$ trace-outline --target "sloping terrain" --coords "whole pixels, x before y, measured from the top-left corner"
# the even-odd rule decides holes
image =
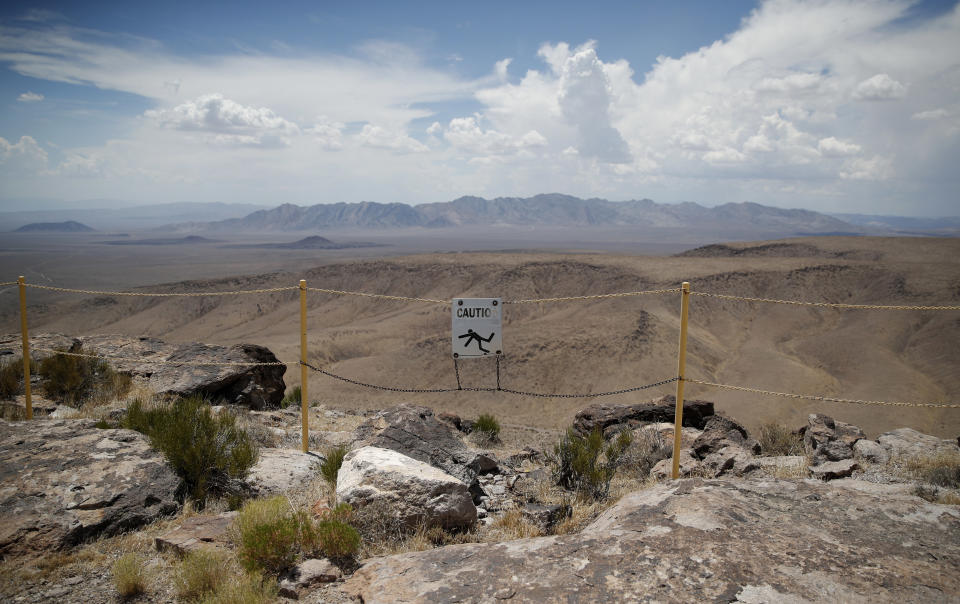
[[[702,250],[697,256],[662,257],[517,253],[436,254],[329,264],[306,271],[160,285],[142,291],[182,292],[295,286],[300,277],[311,287],[447,300],[455,296],[500,296],[505,300],[590,295],[677,287],[686,279],[694,291],[779,299],[891,305],[960,305],[960,239],[812,238],[729,246],[773,249],[775,253]],[[869,400],[960,403],[960,311],[847,310],[692,297],[687,377],[770,390]],[[505,307],[504,356],[500,368],[503,387],[543,393],[586,393],[621,389],[671,378],[676,374],[680,295],[670,294],[511,305]],[[253,343],[268,346],[282,361],[299,359],[299,302],[296,290],[243,296],[183,298],[126,298],[59,296],[31,289],[31,330],[71,334],[108,333],[157,336],[169,341],[201,341],[213,344]],[[457,384],[450,352],[450,311],[446,304],[385,300],[309,292],[309,330],[310,362],[345,377],[391,387],[450,388]],[[870,435],[901,425],[949,438],[960,432],[960,410],[875,406],[806,401],[711,389],[689,384],[686,395],[718,401],[718,408],[754,428],[771,419],[797,427],[815,410],[863,427]],[[401,399],[471,416],[486,410],[507,421],[551,428],[566,426],[591,399],[523,397],[504,393],[457,392],[442,394],[400,394]],[[309,394],[326,405],[347,408],[381,408],[398,402],[398,393],[360,387],[313,373]],[[464,387],[496,386],[494,359],[461,360],[460,375]],[[634,402],[674,391],[671,385],[610,398],[617,402]],[[5,333],[18,331],[16,308],[4,309],[0,323]],[[299,377],[295,368],[287,373],[288,385]]]

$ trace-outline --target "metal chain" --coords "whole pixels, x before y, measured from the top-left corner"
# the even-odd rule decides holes
[[[339,295],[347,295],[399,301],[407,301],[431,303],[442,304],[448,304],[450,300],[442,300],[413,297],[398,296],[339,290],[321,288],[307,287],[307,291],[311,291]]]
[[[81,358],[88,358],[106,360],[115,360],[124,361],[141,364],[157,364],[187,366],[221,366],[225,367],[272,366],[285,366],[298,365],[298,362],[215,362],[193,361],[163,360],[126,357],[111,355],[103,355],[80,353],[76,353],[54,349],[32,346],[30,350]]]
[[[609,396],[635,392],[668,384],[678,381],[679,377],[674,377],[657,382],[639,386],[613,391],[595,393],[557,394],[551,394],[521,391],[505,388],[500,388],[500,391],[512,394],[527,396],[547,398],[588,398]]]
[[[507,300],[502,303],[506,304],[524,304],[554,302],[587,300],[637,296],[644,295],[655,295],[680,292],[681,288],[671,288],[669,289],[651,290],[627,292],[607,294],[576,296],[533,299]]]
[[[385,391],[407,393],[441,393],[454,392],[461,389],[445,388],[431,389],[409,388],[405,388],[385,386],[367,383],[342,376],[333,373],[306,363],[300,363],[314,371],[335,379],[359,386]],[[476,390],[469,388],[465,388],[461,390]]]
[[[195,297],[218,296],[251,294],[270,293],[284,291],[297,290],[300,288],[293,286],[248,290],[213,292],[158,293],[138,292],[126,292],[104,291],[73,289],[26,283],[24,285],[31,288],[70,293],[76,293],[92,295],[117,296],[158,297]]]
[[[929,311],[952,310],[960,310],[960,306],[923,306],[901,305],[873,305],[857,304],[810,302],[748,297],[694,291],[689,291],[691,295],[734,300],[804,306],[821,307],[845,309],[866,309],[889,310],[912,310]]]
[[[16,285],[20,282],[16,281],[12,281],[10,282],[0,282],[0,287],[11,285]]]
[[[824,396],[817,396],[778,392],[746,387],[736,386],[691,379],[685,379],[684,381],[697,384],[731,390],[791,398],[820,401],[867,405],[936,408],[960,408],[960,404],[938,403],[923,403],[878,401],[836,398]]]

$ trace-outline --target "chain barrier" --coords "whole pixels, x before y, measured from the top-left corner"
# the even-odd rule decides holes
[[[82,353],[77,353],[48,348],[31,346],[31,350],[73,357],[123,361],[141,364],[154,364],[188,366],[215,366],[232,367],[265,366],[287,366],[298,365],[300,362],[217,362],[169,360],[148,359],[118,356],[114,355],[102,355]]]
[[[527,304],[552,302],[575,301],[639,296],[644,295],[656,295],[672,293],[678,293],[682,290],[679,288],[673,288],[669,289],[651,290],[626,292],[607,294],[547,298],[533,299],[505,300],[503,304]]]
[[[448,304],[450,300],[441,300],[425,298],[398,296],[379,294],[375,294],[363,292],[357,292],[322,288],[306,287],[307,291],[311,291],[336,295],[344,295],[365,297],[398,301],[406,301],[430,303],[441,304]]]
[[[299,288],[295,286],[291,286],[250,290],[243,290],[216,292],[195,292],[173,293],[127,292],[103,291],[75,289],[65,288],[35,284],[25,283],[25,287],[61,292],[93,295],[116,296],[157,297],[195,297],[218,296],[270,293],[276,292],[298,290]]]
[[[938,408],[960,408],[960,404],[938,403],[923,403],[878,401],[851,399],[778,392],[746,387],[723,384],[691,379],[684,379],[685,382],[693,383],[707,386],[752,393],[808,400],[854,404],[869,405],[907,407]]]
[[[694,290],[689,295],[734,300],[804,306],[846,309],[904,310],[929,311],[954,310],[960,310],[960,306],[926,306],[904,305],[875,305],[795,301],[764,298],[744,297],[731,295],[702,292]]]
[[[0,287],[2,287],[10,285],[18,285],[18,282],[16,281],[13,281],[9,282],[0,282]]]

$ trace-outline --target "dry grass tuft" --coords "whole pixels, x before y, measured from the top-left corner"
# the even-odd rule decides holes
[[[484,527],[482,541],[487,542],[512,540],[542,536],[543,532],[538,526],[525,517],[519,509],[513,509],[505,512],[494,520],[488,527]]]
[[[187,601],[198,601],[207,596],[215,593],[237,574],[231,556],[226,552],[210,548],[205,548],[187,554],[174,572],[173,579],[176,595],[181,599]]]
[[[761,446],[761,455],[768,456],[782,456],[803,455],[805,451],[802,438],[799,433],[793,431],[781,424],[771,422],[762,425],[758,433],[758,440]]]
[[[130,598],[146,592],[148,585],[148,577],[144,567],[145,559],[137,553],[127,553],[118,558],[112,567],[112,575],[114,584],[121,598]]]

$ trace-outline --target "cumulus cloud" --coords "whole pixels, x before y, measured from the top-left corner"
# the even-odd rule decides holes
[[[45,96],[41,94],[29,91],[23,93],[19,95],[17,99],[19,102],[23,102],[27,103],[44,101]]]
[[[541,134],[534,130],[529,131],[519,137],[514,137],[491,129],[483,130],[478,123],[475,117],[453,118],[443,134],[444,139],[458,149],[478,155],[504,155],[511,154],[524,149],[547,146],[547,141]]]
[[[840,140],[834,137],[822,138],[818,143],[818,149],[823,156],[832,157],[842,157],[855,155],[859,154],[862,150],[860,146],[852,142]]]
[[[948,117],[950,112],[942,108],[930,110],[914,113],[910,118],[914,120],[935,121]]]
[[[39,169],[46,165],[48,158],[47,152],[41,148],[32,136],[22,136],[17,143],[12,143],[0,136],[0,164],[27,169]]]
[[[388,149],[400,153],[415,153],[424,152],[429,150],[427,146],[401,131],[370,124],[365,124],[362,131],[356,136],[362,145],[373,148]]]
[[[495,73],[500,81],[505,82],[509,76],[508,72],[508,68],[511,62],[512,62],[512,58],[506,58],[495,63]]]
[[[145,116],[154,120],[162,127],[176,130],[205,132],[214,135],[207,140],[217,143],[256,146],[285,146],[289,144],[289,138],[299,133],[298,127],[267,108],[246,106],[229,99],[218,93],[201,95],[195,100],[186,102],[171,109],[146,111]]]
[[[893,100],[903,98],[906,94],[906,87],[885,73],[881,73],[873,76],[859,83],[854,90],[852,97],[857,100],[876,101]]]
[[[885,180],[891,177],[893,172],[891,159],[879,156],[869,158],[855,158],[845,162],[840,172],[840,177],[844,179],[853,180],[867,180],[874,181]]]
[[[323,149],[334,151],[343,149],[343,131],[345,124],[331,120],[326,116],[320,116],[312,127],[305,129],[306,133],[312,135],[314,141],[318,143]]]

